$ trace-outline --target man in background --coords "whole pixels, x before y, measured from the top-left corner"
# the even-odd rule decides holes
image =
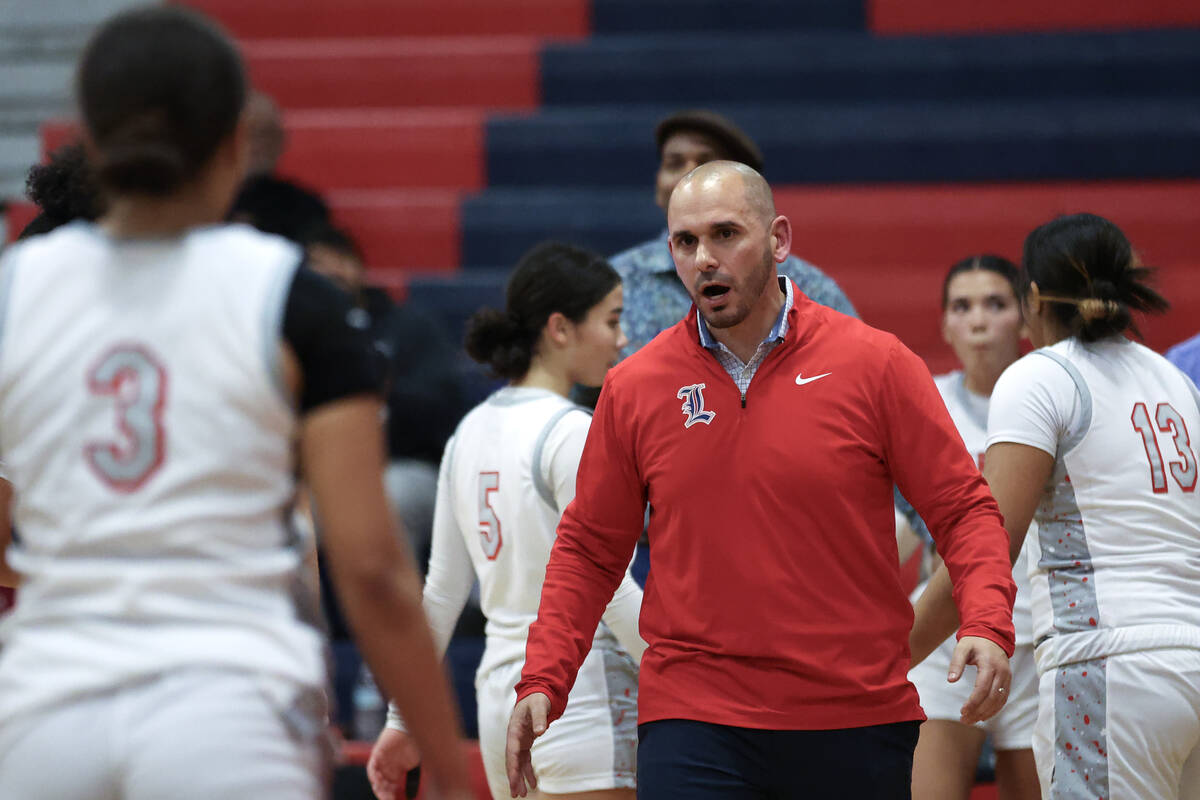
[[[246,177],[230,212],[230,220],[250,224],[264,232],[280,235],[300,243],[307,232],[329,223],[330,215],[326,203],[316,192],[277,174],[277,166],[286,145],[286,134],[278,107],[271,97],[260,91],[253,91],[247,101],[245,114],[250,150]]]

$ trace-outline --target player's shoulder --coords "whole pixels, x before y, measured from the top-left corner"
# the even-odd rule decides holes
[[[961,385],[963,374],[962,370],[956,370],[933,376],[934,383],[941,394],[945,397],[952,395],[955,390]]]
[[[207,257],[217,257],[224,263],[265,267],[280,265],[294,267],[302,261],[302,250],[296,243],[277,235],[265,233],[243,223],[228,223],[196,229],[189,236],[189,246],[197,249]]]
[[[104,246],[106,238],[93,223],[77,221],[59,227],[46,233],[33,236],[16,242],[4,249],[0,256],[0,264],[14,264],[28,260],[42,261],[59,257],[71,257],[90,250],[94,250]]]
[[[1077,390],[1086,391],[1071,360],[1068,356],[1069,351],[1064,342],[1032,351],[1013,362],[1000,375],[993,390],[993,402],[1002,401],[1006,398],[1020,398],[1039,390]]]

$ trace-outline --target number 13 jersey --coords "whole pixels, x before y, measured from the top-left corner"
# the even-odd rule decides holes
[[[1039,528],[1032,575],[1034,632],[1040,671],[1060,664],[1154,647],[1200,647],[1200,504],[1196,436],[1200,436],[1200,410],[1195,386],[1175,367],[1151,350],[1121,337],[1085,344],[1071,338],[1031,353],[1008,368],[994,387],[989,413],[988,445],[1009,441],[1037,448],[1055,457],[1054,471],[1035,515]]]
[[[295,595],[303,544],[289,523],[294,487],[293,440],[297,418],[279,373],[282,317],[301,254],[293,245],[242,226],[215,226],[160,240],[121,240],[90,224],[76,223],[13,248],[0,263],[0,447],[16,489],[9,563],[24,575],[17,608],[4,623],[0,668],[0,714],[7,717],[72,695],[116,686],[144,675],[184,666],[234,667],[319,687],[324,673],[320,633],[298,615]]]

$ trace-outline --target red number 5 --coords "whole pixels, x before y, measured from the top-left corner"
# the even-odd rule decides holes
[[[495,560],[502,546],[501,524],[491,504],[491,494],[499,490],[499,472],[481,472],[479,487],[479,531],[483,551],[488,560]]]
[[[1184,492],[1193,492],[1196,488],[1199,469],[1184,419],[1169,403],[1159,403],[1155,414],[1156,430],[1145,403],[1135,403],[1131,417],[1133,427],[1141,435],[1150,468],[1153,491],[1158,494],[1167,493],[1166,467],[1168,466],[1172,477]],[[1165,465],[1158,441],[1157,431],[1171,435],[1173,443],[1180,460]]]

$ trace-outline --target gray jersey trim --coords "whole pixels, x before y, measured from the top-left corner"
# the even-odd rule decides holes
[[[486,399],[487,404],[498,407],[511,407],[541,400],[554,395],[552,391],[533,388],[511,387],[505,387],[495,392]]]
[[[574,410],[591,415],[584,407],[570,405],[558,411],[550,418],[537,437],[534,447],[531,468],[533,484],[539,495],[554,512],[561,512],[557,505],[555,496],[541,465],[546,442],[551,432],[561,419]]]
[[[972,395],[965,385],[965,372],[958,372],[954,384],[954,388],[960,405],[963,409],[965,414],[980,428],[984,431],[986,435],[988,421],[986,415],[981,417],[977,412],[976,407],[976,403],[972,401]]]
[[[1081,401],[1081,410],[1082,424],[1077,434],[1059,443],[1059,456],[1071,450],[1079,444],[1086,435],[1091,427],[1093,403],[1091,393],[1084,379],[1076,367],[1069,360],[1057,353],[1040,348],[1033,353],[1042,356],[1056,362],[1066,371],[1073,381]]]
[[[602,649],[602,666],[611,717],[612,777],[617,788],[635,788],[637,746],[637,667],[630,656],[623,651],[612,650],[606,647]]]
[[[296,272],[300,267],[303,258],[297,257],[290,265],[286,265],[275,274],[268,285],[263,306],[262,333],[263,358],[268,373],[281,399],[290,406],[296,401],[290,394],[284,378],[281,345],[283,341],[283,327],[288,297]]]
[[[1051,796],[1069,798],[1110,797],[1110,790],[1107,727],[1107,658],[1062,665],[1056,668],[1054,704],[1054,767],[1051,780]]]
[[[8,309],[12,292],[12,287],[15,279],[16,265],[17,259],[7,252],[5,257],[0,259],[0,344],[3,343],[8,314]]]

